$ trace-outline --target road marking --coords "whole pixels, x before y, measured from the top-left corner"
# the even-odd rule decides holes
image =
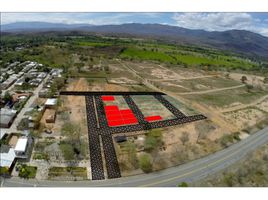
[[[181,178],[194,173],[202,170],[211,166],[215,165],[220,162],[226,160],[234,155],[238,152],[242,150],[242,149],[243,148],[239,149],[228,155],[214,162],[210,163],[207,165],[198,169],[196,169],[192,171],[185,173],[181,175],[178,175],[178,176],[163,180],[159,181],[157,181],[153,183],[142,185],[138,186],[141,187],[146,187],[156,185],[163,183],[169,182],[173,180]],[[257,139],[260,139],[257,137],[255,138],[254,139],[250,144],[251,145],[255,144]]]

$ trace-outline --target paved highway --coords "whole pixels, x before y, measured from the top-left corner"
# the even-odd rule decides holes
[[[210,155],[194,161],[188,163],[149,174],[113,179],[97,181],[75,181],[71,182],[63,181],[49,181],[25,180],[17,178],[13,178],[9,179],[1,180],[1,187],[20,187],[24,186],[33,187],[33,186],[44,187],[48,186],[51,187],[85,187],[89,186],[94,187],[100,186],[111,187],[119,186],[120,187],[164,187],[168,187],[177,186],[177,184],[184,181],[190,183],[201,179],[226,168],[245,157],[249,153],[263,145],[268,142],[268,126],[262,130],[231,146],[225,149]]]

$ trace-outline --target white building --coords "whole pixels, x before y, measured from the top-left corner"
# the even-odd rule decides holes
[[[24,137],[20,138],[19,138],[16,145],[14,150],[16,155],[18,156],[22,156],[25,155],[26,150],[27,148],[28,142],[28,138]]]
[[[10,148],[8,152],[9,153],[1,153],[0,156],[1,157],[0,162],[0,167],[5,167],[10,168],[14,161],[16,157],[16,156],[15,152],[13,148]]]
[[[51,98],[47,99],[47,101],[45,102],[45,106],[46,108],[53,107],[57,105],[57,99],[55,98]]]

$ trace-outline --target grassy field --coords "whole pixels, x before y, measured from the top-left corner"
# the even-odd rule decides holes
[[[104,47],[113,45],[111,43],[103,42],[97,42],[83,41],[78,41],[74,43],[79,46],[85,46],[100,47]]]
[[[144,60],[153,60],[166,63],[177,64],[183,64],[187,66],[201,66],[199,65],[207,66],[211,66],[211,68],[216,67],[232,68],[249,69],[255,66],[255,64],[249,61],[234,57],[230,56],[223,55],[209,56],[204,54],[192,52],[188,53],[183,53],[180,51],[175,51],[171,49],[167,49],[167,46],[165,51],[161,51],[153,49],[149,50],[150,49],[143,48],[129,47],[123,51],[120,55],[121,58],[135,59]]]
[[[71,177],[78,178],[87,179],[87,169],[84,167],[50,167],[49,170],[48,175],[50,179],[60,177]]]
[[[227,79],[219,77],[212,77],[208,78],[203,78],[188,80],[184,80],[179,84],[181,85],[192,90],[205,90],[209,89],[220,88],[236,86],[240,85],[242,83],[229,79]],[[198,87],[198,85],[201,86],[205,86],[203,87]]]
[[[253,101],[258,99],[267,94],[267,92],[258,90],[254,90],[250,92],[248,92],[246,88],[237,88],[239,89],[228,90],[217,92],[215,92],[204,94],[187,95],[183,96],[190,100],[205,104],[211,106],[218,107],[222,107],[227,106],[233,103],[237,102],[245,104],[251,103]]]
[[[166,62],[175,63],[176,60],[170,56],[162,52],[156,52],[144,50],[136,48],[128,48],[122,52],[120,56],[123,58],[131,58],[145,60],[154,60],[162,62]]]

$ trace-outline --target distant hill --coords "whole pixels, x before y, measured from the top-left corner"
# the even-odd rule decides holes
[[[202,30],[194,30],[173,26],[157,24],[140,24],[136,23],[116,25],[105,25],[95,26],[87,24],[60,24],[40,22],[19,22],[0,26],[3,32],[32,32],[55,31],[64,31],[68,30],[73,31],[80,31],[84,33],[95,33],[105,35],[111,35],[141,37],[161,39],[178,44],[188,44],[206,46],[224,50],[230,50],[234,52],[245,54],[254,57],[263,57],[268,58],[268,38],[259,34],[243,30],[232,30],[220,32],[216,31],[211,32]]]
[[[84,26],[88,27],[91,25],[87,24],[69,24],[57,23],[39,22],[15,22],[17,23],[13,23],[1,25],[1,31],[6,32],[35,32],[44,31],[59,30],[67,29],[72,30],[80,27],[84,27]]]

